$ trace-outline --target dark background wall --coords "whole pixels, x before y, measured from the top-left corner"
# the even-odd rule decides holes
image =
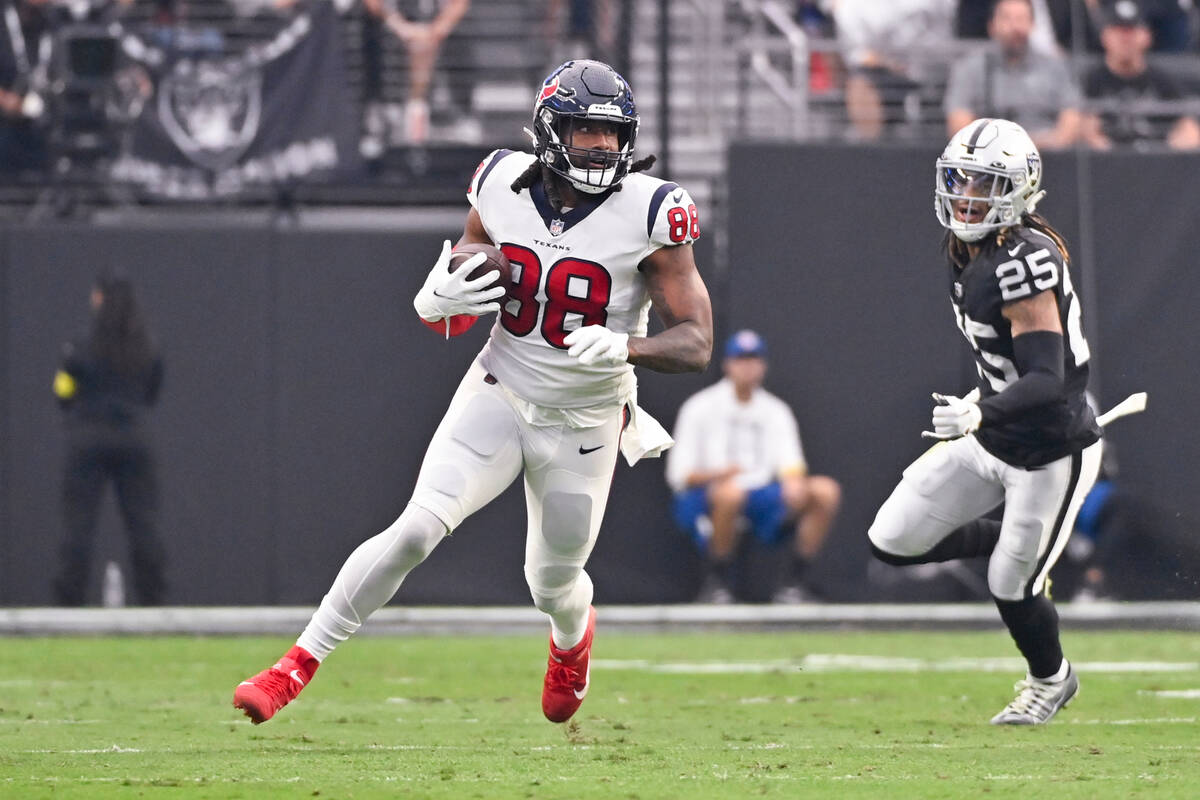
[[[393,520],[408,498],[425,446],[462,374],[487,335],[484,326],[446,343],[417,323],[410,302],[444,237],[457,237],[463,211],[370,221],[361,216],[283,224],[253,216],[148,219],[132,223],[20,225],[0,231],[0,604],[46,604],[61,531],[58,495],[63,442],[50,384],[62,341],[86,326],[88,287],[100,267],[119,267],[136,280],[168,362],[161,407],[151,417],[163,482],[163,530],[171,557],[169,602],[183,604],[316,603],[352,547]],[[795,406],[812,469],[838,477],[845,489],[845,509],[816,573],[834,599],[867,599],[865,529],[904,466],[921,451],[931,391],[963,391],[972,380],[970,362],[949,310],[930,199],[933,151],[749,145],[732,149],[728,276],[712,275],[709,237],[696,255],[712,291],[720,332],[754,326],[768,337],[773,357],[767,386]],[[1177,178],[1194,172],[1200,160],[1176,156],[1051,156],[1047,158],[1047,213],[1076,245],[1076,270],[1105,407],[1138,388],[1150,391],[1150,411],[1113,427],[1125,482],[1181,519],[1200,519],[1197,485],[1200,439],[1188,423],[1196,355],[1200,188]],[[696,557],[670,523],[661,460],[617,471],[605,526],[589,568],[603,602],[679,601],[690,597],[698,579]],[[524,509],[519,484],[457,531],[406,583],[398,598],[405,603],[524,603],[527,597],[521,573]],[[640,375],[642,404],[669,427],[683,398],[717,377],[716,364],[705,376]],[[120,527],[109,497],[98,538],[96,563],[125,557]]]
[[[88,291],[99,268],[117,267],[134,279],[165,355],[167,374],[160,405],[148,418],[158,451],[162,488],[162,530],[168,545],[171,604],[316,603],[352,547],[389,524],[406,504],[426,445],[465,369],[486,340],[486,324],[447,343],[418,323],[410,302],[444,239],[460,233],[463,211],[365,224],[361,219],[277,226],[264,217],[150,220],[129,224],[19,226],[3,230],[0,309],[0,604],[48,604],[61,532],[59,492],[64,442],[50,384],[63,341],[86,330]],[[606,534],[590,570],[600,591],[637,602],[691,596],[695,571],[679,570],[681,537],[670,527],[660,461],[648,461],[617,474]],[[527,597],[522,571],[525,504],[519,483],[483,512],[462,526],[404,586],[404,602],[523,603]],[[705,384],[702,376],[651,376],[644,381],[643,404],[668,422],[685,396]],[[107,558],[126,563],[124,536],[110,495],[104,503],[90,596],[99,598],[98,574]]]
[[[968,349],[953,321],[940,245],[943,233],[931,208],[936,151],[916,148],[877,149],[756,145],[734,147],[731,153],[730,238],[734,277],[728,315],[759,327],[771,338],[774,367],[768,385],[795,406],[812,468],[835,475],[844,485],[844,510],[822,564],[827,579],[843,598],[869,596],[862,583],[869,558],[865,533],[877,509],[898,480],[902,469],[925,448],[918,434],[929,426],[930,391],[963,394],[975,381]],[[1046,198],[1040,207],[1073,246],[1072,278],[1084,304],[1084,325],[1093,351],[1093,387],[1105,409],[1137,389],[1150,392],[1148,412],[1113,424],[1107,435],[1119,454],[1121,481],[1193,535],[1200,516],[1200,434],[1185,420],[1196,395],[1197,323],[1200,185],[1180,177],[1196,173],[1197,156],[1048,153],[1045,158]]]

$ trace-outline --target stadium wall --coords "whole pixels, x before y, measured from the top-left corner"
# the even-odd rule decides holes
[[[163,482],[162,529],[170,556],[171,604],[315,604],[351,548],[392,521],[408,497],[425,446],[461,376],[487,334],[483,327],[445,343],[416,322],[409,303],[443,237],[456,235],[463,211],[444,214],[399,213],[383,224],[366,224],[361,213],[319,223],[240,213],[102,222],[14,225],[0,235],[0,605],[47,604],[61,533],[59,493],[63,439],[50,384],[62,340],[84,330],[90,281],[101,267],[118,267],[137,281],[167,360],[162,406],[151,415]],[[697,254],[714,294],[720,332],[751,325],[769,337],[772,367],[767,385],[796,407],[812,469],[838,477],[845,489],[845,509],[816,571],[832,599],[867,600],[865,529],[902,469],[921,450],[931,391],[967,387],[972,367],[950,317],[929,194],[934,153],[922,150],[758,145],[733,147],[730,158],[729,274],[713,276],[709,236]],[[1200,442],[1184,411],[1194,395],[1198,270],[1200,188],[1179,177],[1196,173],[1197,159],[1179,156],[1051,155],[1047,159],[1048,198],[1043,208],[1076,245],[1075,281],[1084,298],[1104,406],[1142,388],[1152,396],[1147,414],[1114,425],[1124,482],[1186,520],[1199,519]],[[698,579],[698,559],[670,523],[661,461],[619,467],[603,532],[588,570],[607,603],[669,602],[690,599]],[[523,492],[518,484],[453,535],[404,584],[404,603],[523,603]],[[641,403],[669,426],[683,398],[716,377],[716,364],[703,376],[642,375]],[[107,558],[125,561],[124,542],[111,498],[106,501],[97,543],[96,573]],[[1081,217],[1079,186],[1094,206]],[[1153,187],[1171,188],[1146,201]]]

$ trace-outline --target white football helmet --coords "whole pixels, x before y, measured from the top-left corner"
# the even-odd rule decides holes
[[[952,137],[936,164],[935,209],[939,222],[963,242],[976,242],[991,232],[1019,223],[1023,214],[1033,211],[1045,193],[1041,190],[1042,164],[1039,151],[1025,130],[1010,120],[984,118],[971,122]]]

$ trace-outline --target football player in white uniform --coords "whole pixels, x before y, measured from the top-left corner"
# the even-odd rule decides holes
[[[1065,547],[1078,511],[1096,477],[1100,461],[1100,427],[1085,397],[1090,353],[1081,323],[1081,305],[1071,281],[1072,262],[1063,239],[1034,208],[1041,198],[1041,158],[1027,131],[1009,120],[979,119],[958,130],[937,162],[935,201],[939,221],[947,228],[948,292],[959,327],[973,351],[978,373],[977,386],[963,398],[935,394],[930,438],[941,440],[905,470],[901,481],[879,511],[869,531],[872,550],[884,562],[903,565],[988,555],[988,585],[1002,618],[1028,665],[1028,676],[1018,684],[1016,697],[990,722],[1022,725],[1047,723],[1076,693],[1080,682],[1061,648],[1057,613],[1047,594],[1048,574]],[[1001,523],[981,516],[1004,503]]]
[[[488,342],[465,376],[429,446],[410,502],[394,524],[353,551],[295,646],[273,666],[237,686],[233,702],[257,724],[270,718],[308,683],[320,662],[395,594],[403,579],[444,537],[523,474],[528,508],[525,574],[536,607],[548,615],[552,635],[541,705],[548,720],[563,723],[575,713],[588,689],[590,652],[595,624],[591,582],[583,567],[597,538],[619,449],[630,463],[668,448],[672,441],[658,423],[637,408],[634,364],[665,372],[702,371],[712,355],[712,315],[708,293],[695,265],[691,244],[699,235],[698,211],[685,189],[639,173],[654,160],[632,161],[639,120],[629,85],[609,65],[578,59],[556,69],[539,90],[534,109],[534,154],[498,150],[484,159],[467,189],[471,207],[459,243],[488,243],[503,249],[514,269],[511,290],[492,286],[494,272],[471,280],[466,276],[486,258],[477,253],[451,273],[449,241],[413,303],[421,319],[450,335],[467,328],[475,315],[498,311]],[[647,336],[648,313],[653,306],[666,330]]]

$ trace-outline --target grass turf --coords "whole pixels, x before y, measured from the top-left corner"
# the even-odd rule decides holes
[[[1004,632],[878,632],[652,635],[605,634],[601,618],[589,698],[571,724],[554,726],[540,717],[539,694],[546,649],[543,637],[358,637],[331,657],[299,699],[266,725],[253,727],[229,705],[236,682],[271,663],[291,642],[276,638],[11,638],[0,640],[0,798],[93,798],[161,796],[188,798],[742,798],[749,797],[928,798],[1027,797],[1036,793],[1068,798],[1195,798],[1200,792],[1200,697],[1200,640],[1194,633],[1066,633],[1065,648],[1076,663],[1112,662],[1117,671],[1081,668],[1082,694],[1052,725],[1036,729],[993,728],[986,721],[1012,697],[1011,684],[1021,673],[1007,664],[945,664],[946,659],[1012,658],[1016,654]],[[816,653],[920,659],[869,670],[847,658],[821,660]],[[1130,661],[1175,663],[1173,671],[1131,671]]]

